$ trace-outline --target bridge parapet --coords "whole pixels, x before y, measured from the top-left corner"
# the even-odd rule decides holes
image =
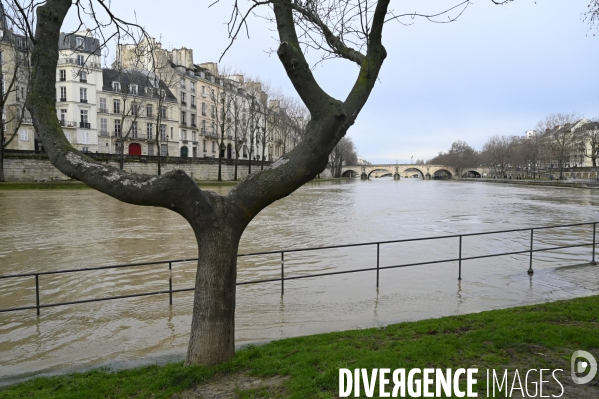
[[[454,167],[443,165],[421,164],[376,164],[374,165],[347,165],[342,167],[342,176],[351,173],[352,176],[361,176],[362,179],[369,179],[373,172],[387,172],[393,176],[396,181],[411,174],[418,173],[425,180],[429,180],[442,171],[452,179],[458,179],[457,173]],[[479,176],[487,174],[489,172],[488,168],[480,167],[464,168],[463,173],[473,172]]]

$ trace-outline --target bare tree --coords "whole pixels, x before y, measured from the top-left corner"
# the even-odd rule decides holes
[[[234,19],[233,37],[245,24],[247,15],[259,6],[273,14],[280,42],[277,54],[288,76],[311,115],[303,141],[263,172],[248,176],[225,196],[202,190],[184,171],[176,170],[160,176],[139,175],[98,163],[70,146],[60,127],[55,109],[55,81],[60,30],[67,13],[73,7],[81,7],[81,3],[70,0],[47,0],[38,7],[32,56],[33,78],[27,104],[38,132],[53,164],[66,175],[84,182],[91,187],[127,203],[168,208],[184,217],[193,229],[199,249],[190,340],[185,364],[211,364],[223,362],[234,357],[234,334],[237,252],[240,238],[246,227],[260,211],[277,200],[287,196],[325,170],[331,152],[355,121],[373,89],[386,56],[381,37],[386,21],[402,17],[388,11],[390,0],[380,0],[376,3],[356,0],[358,6],[349,8],[347,2],[269,0],[262,2],[252,2],[246,11],[234,10],[242,19]],[[307,44],[311,36],[323,40],[314,42],[331,55],[348,60],[358,66],[358,75],[345,101],[340,101],[330,96],[318,84],[304,56],[302,42]],[[106,2],[89,2],[107,13],[111,23],[122,29],[132,26],[111,14]],[[97,18],[98,12],[92,7],[92,16]]]
[[[554,113],[546,117],[542,120],[538,122],[535,130],[542,132],[544,138],[545,144],[551,158],[549,163],[557,162],[559,173],[559,179],[563,179],[563,175],[564,165],[567,161],[574,146],[576,138],[574,124],[581,117],[574,113]]]
[[[513,147],[511,145],[510,137],[495,135],[488,140],[483,147],[483,157],[488,161],[490,166],[495,170],[495,173],[501,177],[504,177]]]
[[[350,137],[344,136],[339,142],[332,151],[330,155],[331,171],[332,177],[337,178],[341,177],[341,172],[343,165],[349,164],[353,164],[357,163],[357,156],[354,144]]]
[[[217,130],[219,132],[218,149],[219,158],[218,171],[218,181],[222,181],[222,159],[225,155],[225,146],[224,142],[226,133],[230,128],[232,121],[231,114],[235,97],[225,83],[221,77],[220,84],[221,88],[211,89],[210,98],[212,102],[213,114]]]
[[[30,41],[26,35],[20,35],[14,32],[23,32],[26,22],[25,18],[29,17],[14,9],[14,4],[7,4],[7,11],[3,2],[0,5],[0,15],[7,16],[3,22],[4,33],[0,40],[0,113],[2,117],[0,124],[0,181],[5,181],[4,170],[4,161],[5,151],[11,143],[17,136],[22,123],[26,120],[31,123],[29,113],[25,107],[26,96],[29,90],[30,74]]]

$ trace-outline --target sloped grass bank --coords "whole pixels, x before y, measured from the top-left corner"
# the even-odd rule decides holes
[[[479,378],[489,369],[518,369],[522,372],[531,369],[564,369],[559,378],[565,392],[561,398],[599,398],[599,376],[588,385],[575,386],[570,379],[570,357],[575,350],[587,350],[599,358],[599,295],[558,302],[392,325],[385,327],[317,335],[275,341],[260,347],[248,347],[239,351],[232,361],[213,367],[183,367],[181,363],[147,367],[116,372],[102,370],[51,378],[40,378],[0,390],[0,398],[187,398],[200,397],[203,388],[211,384],[218,387],[223,378],[251,378],[255,381],[266,381],[263,386],[239,384],[230,388],[231,397],[252,398],[336,398],[339,392],[339,368],[388,368],[392,370],[399,368],[479,368]],[[486,379],[478,378],[479,397],[486,397]],[[547,387],[543,395],[559,395],[559,386]],[[278,384],[267,384],[274,378],[279,378]],[[373,397],[378,397],[378,386]]]

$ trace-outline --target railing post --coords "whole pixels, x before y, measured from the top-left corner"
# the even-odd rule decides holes
[[[377,243],[377,260],[376,264],[377,266],[376,283],[376,287],[378,290],[379,286],[379,271],[380,249],[380,243]]]
[[[592,252],[592,256],[591,265],[596,265],[595,256],[596,238],[596,223],[593,223],[593,241]]]
[[[530,233],[530,241],[529,260],[529,264],[528,275],[531,276],[534,274],[534,271],[532,267],[533,261],[533,243],[534,233],[534,229],[531,229]]]
[[[460,234],[459,239],[459,273],[458,280],[460,280],[462,279],[461,274],[462,256],[462,237]]]
[[[36,302],[37,314],[39,317],[40,313],[40,308],[39,289],[39,275],[37,274],[35,275],[36,293]]]
[[[284,296],[284,253],[282,250],[281,255],[281,296]]]
[[[169,304],[172,305],[172,262],[169,261]]]

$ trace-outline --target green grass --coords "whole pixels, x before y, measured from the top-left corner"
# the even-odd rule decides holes
[[[481,376],[485,369],[498,369],[563,368],[569,374],[569,360],[573,351],[582,349],[596,353],[599,346],[599,296],[516,308],[391,325],[386,327],[309,336],[275,341],[259,347],[251,346],[239,351],[233,360],[215,367],[184,367],[179,363],[114,372],[105,369],[59,377],[40,378],[0,390],[0,398],[172,398],[174,394],[227,374],[242,372],[262,378],[280,375],[290,377],[277,389],[255,388],[238,392],[241,398],[275,397],[279,398],[333,398],[338,394],[339,368],[391,368],[466,368],[476,365]],[[478,388],[482,392],[486,380],[480,378]]]

